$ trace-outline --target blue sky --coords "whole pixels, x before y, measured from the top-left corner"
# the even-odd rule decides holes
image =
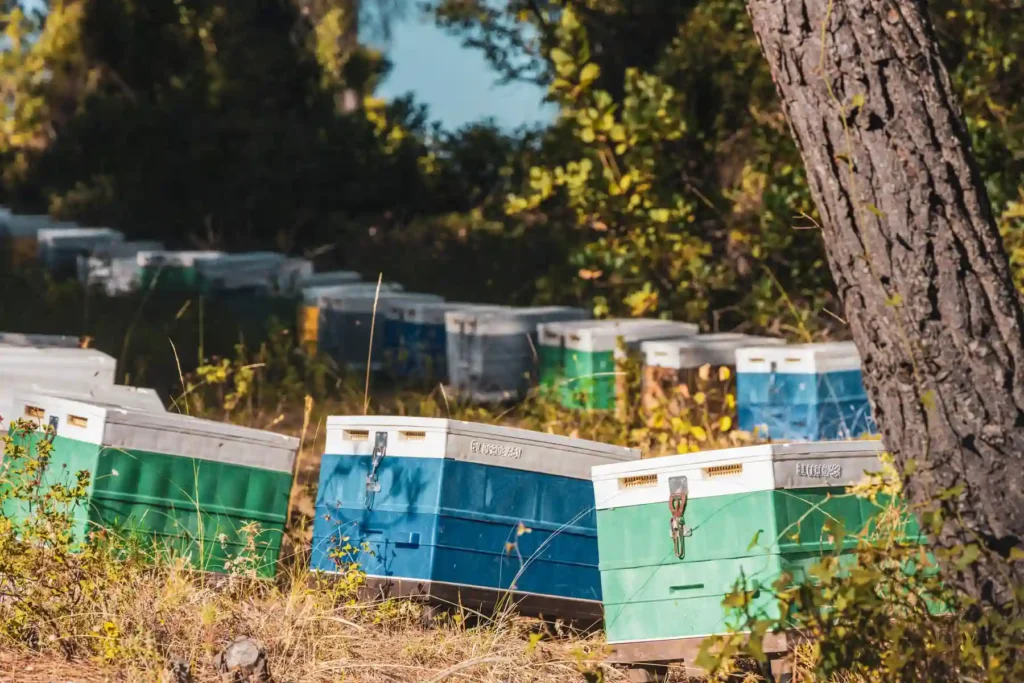
[[[431,118],[442,122],[446,128],[452,129],[490,116],[502,127],[513,128],[522,124],[552,121],[556,112],[555,108],[542,102],[544,93],[541,88],[527,84],[495,85],[496,76],[479,51],[462,47],[458,38],[450,36],[430,22],[412,12],[410,16],[394,26],[392,43],[385,49],[393,65],[392,72],[377,91],[378,96],[390,98],[410,92],[414,93],[418,101],[429,106]]]

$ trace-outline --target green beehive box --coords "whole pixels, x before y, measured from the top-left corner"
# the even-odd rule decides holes
[[[25,391],[14,396],[14,417],[54,426],[52,457],[43,476],[44,486],[73,483],[77,472],[85,470],[91,474],[87,500],[73,511],[75,537],[81,541],[94,529],[105,528],[135,536],[158,550],[189,558],[193,567],[207,571],[224,572],[225,562],[238,557],[249,538],[242,528],[257,523],[256,552],[249,555],[259,576],[273,576],[284,530],[298,440],[288,436],[175,414],[117,408],[82,401],[57,398]],[[41,430],[15,439],[28,448],[30,456],[47,433]],[[9,500],[3,514],[16,519],[25,517],[30,512]]]
[[[221,258],[224,253],[216,251],[144,251],[136,255],[140,291],[152,289],[159,291],[185,293],[196,293],[202,290],[202,277],[197,266],[202,262]]]
[[[829,516],[840,520],[851,533],[860,532],[882,509],[867,499],[842,494],[868,472],[882,471],[880,440],[762,445],[653,459],[593,468],[605,623],[608,643],[622,651],[677,651],[688,642],[697,647],[707,636],[727,632],[740,619],[721,604],[743,576],[746,591],[754,591],[752,610],[767,618],[779,617],[771,586],[784,572],[801,581],[807,568],[832,549],[823,530]],[[686,492],[679,546],[672,538],[670,492]],[[911,521],[910,534],[918,533]]]
[[[617,347],[621,337],[628,348],[636,348],[644,340],[686,337],[697,334],[699,326],[688,323],[651,319],[610,319],[594,321],[575,321],[547,323],[538,326],[538,350],[541,386],[554,391],[561,405],[567,408],[582,410],[609,410],[615,407],[617,388],[622,382],[617,373],[617,362],[622,359]]]

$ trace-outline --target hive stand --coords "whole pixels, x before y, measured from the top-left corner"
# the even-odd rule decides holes
[[[689,675],[702,675],[706,672],[692,664],[696,659],[704,639],[698,637],[671,640],[614,645],[607,662],[624,665],[629,683],[662,683],[668,681],[669,666],[674,663],[684,663]],[[768,657],[768,662],[758,665],[758,672],[768,683],[790,683],[793,674],[791,657],[787,656],[802,639],[787,633],[767,634],[763,641],[764,652]]]

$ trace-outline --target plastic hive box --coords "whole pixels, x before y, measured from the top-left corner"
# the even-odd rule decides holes
[[[445,318],[448,311],[472,309],[479,310],[499,310],[507,307],[493,305],[456,302],[410,302],[397,298],[386,303],[384,335],[389,367],[396,377],[415,380],[448,382],[447,358],[447,334]]]
[[[638,450],[518,429],[440,419],[382,416],[328,417],[326,451],[322,459],[314,525],[311,566],[314,571],[334,572],[346,561],[359,561],[372,589],[395,595],[417,595],[432,601],[465,606],[488,614],[500,597],[514,588],[513,598],[523,612],[599,621],[600,599],[591,466],[639,459]],[[358,549],[352,556],[341,551],[346,544]]]
[[[310,354],[314,354],[321,350],[321,308],[325,302],[332,294],[359,291],[377,292],[377,283],[355,282],[349,282],[340,284],[317,284],[303,288],[298,311],[298,328],[300,341]],[[402,287],[396,283],[385,282],[380,285],[380,292],[393,291],[402,291]]]
[[[62,381],[93,385],[113,385],[116,371],[116,358],[95,349],[70,348],[62,346],[58,347],[32,347],[0,346],[0,384],[17,382],[22,383],[36,381]]]
[[[624,391],[625,378],[618,374],[618,361],[624,359],[618,346],[620,338],[629,350],[634,350],[645,340],[696,335],[699,329],[695,324],[665,320],[634,318],[593,321],[589,324],[580,321],[545,323],[538,326],[541,384],[554,387],[561,404],[570,409],[609,410],[615,407],[616,397]]]
[[[78,256],[88,255],[98,248],[115,243],[124,242],[124,236],[121,232],[107,228],[76,227],[50,227],[40,229],[37,234],[40,260],[44,266],[57,276],[77,275],[78,267]]]
[[[779,617],[771,586],[785,572],[799,580],[806,576],[806,568],[832,549],[822,530],[829,517],[841,521],[849,533],[843,549],[852,550],[856,542],[852,535],[861,532],[883,509],[884,503],[845,494],[847,486],[859,482],[867,472],[881,472],[881,441],[770,444],[649,459],[638,462],[595,467],[593,473],[607,643],[618,648],[642,647],[649,654],[654,644],[692,640],[696,643],[738,624],[737,617],[721,604],[743,575],[746,589],[755,593],[751,611],[767,618]],[[672,534],[671,493],[686,491],[677,543]],[[912,519],[909,536],[920,536]]]
[[[120,385],[92,385],[85,383],[70,383],[65,380],[52,380],[43,382],[7,383],[0,387],[0,428],[6,433],[9,429],[11,423],[8,417],[14,415],[16,420],[18,414],[15,410],[14,399],[16,394],[29,393],[82,401],[103,406],[133,410],[159,412],[166,412],[166,408],[156,392],[152,389]]]
[[[18,416],[55,428],[51,458],[43,484],[68,484],[76,472],[85,471],[91,475],[86,504],[75,508],[74,535],[79,540],[96,528],[110,528],[158,544],[174,555],[189,557],[195,567],[207,571],[223,571],[225,562],[242,551],[246,542],[245,527],[255,522],[262,528],[256,539],[258,574],[272,577],[284,532],[298,438],[170,413],[135,411],[25,392],[14,395]],[[38,431],[14,438],[31,452],[45,433]],[[6,503],[3,513],[18,518],[28,513],[17,500]]]
[[[320,310],[320,350],[333,358],[339,365],[354,369],[365,368],[369,352],[372,370],[382,370],[391,351],[386,339],[385,307],[394,303],[425,302],[441,302],[444,298],[432,294],[388,291],[354,290],[332,293],[326,296]]]
[[[736,384],[736,350],[750,346],[782,346],[785,340],[734,333],[716,333],[694,336],[689,338],[646,341],[641,344],[641,352],[644,358],[642,389],[642,406],[651,414],[664,409],[670,417],[690,418],[691,424],[701,424],[709,417],[717,419],[721,416],[727,416],[738,425],[735,406]],[[701,392],[704,396],[703,404],[697,404],[692,398]],[[705,366],[711,366],[706,379],[702,378],[700,369]],[[728,377],[722,381],[722,367],[728,369]]]
[[[144,290],[151,288],[162,291],[193,293],[201,290],[201,279],[196,266],[201,262],[221,258],[224,252],[214,251],[140,251],[136,257],[139,274],[139,288]]]
[[[585,319],[589,317],[586,311],[576,308],[552,306],[527,308],[508,308],[493,310],[468,309],[446,312],[446,323],[448,371],[452,391],[476,403],[498,403],[522,398],[531,387],[537,384],[538,354],[537,328],[541,323]]]
[[[853,438],[875,433],[876,429],[862,379],[859,354],[853,342],[794,345],[779,347],[752,347],[737,350],[737,408],[740,428],[773,440],[825,440]]]

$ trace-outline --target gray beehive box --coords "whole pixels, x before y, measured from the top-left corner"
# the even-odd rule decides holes
[[[495,310],[481,310],[471,309],[450,311],[446,315],[448,369],[451,389],[462,397],[477,403],[502,402],[522,398],[531,386],[536,385],[537,355],[537,326],[547,322],[581,320],[589,317],[588,312],[578,308],[551,306],[547,307],[507,308]]]

